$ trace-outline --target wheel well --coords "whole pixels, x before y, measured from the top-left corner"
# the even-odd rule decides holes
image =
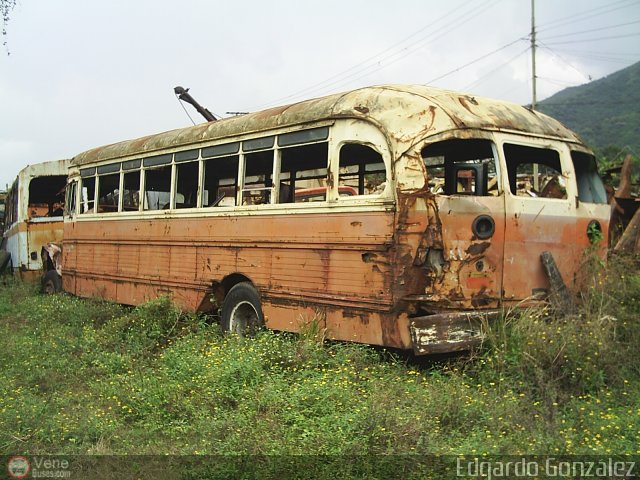
[[[226,277],[222,280],[221,284],[224,288],[224,297],[232,287],[239,283],[246,282],[250,282],[253,286],[253,282],[247,277],[243,275],[238,273],[234,273]]]
[[[221,307],[227,294],[233,287],[239,283],[245,282],[254,283],[247,277],[239,273],[234,273],[227,276],[221,281],[214,281],[212,284],[211,291],[205,297],[197,311],[212,311],[216,309],[216,307]]]

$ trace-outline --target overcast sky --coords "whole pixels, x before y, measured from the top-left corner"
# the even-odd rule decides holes
[[[530,0],[272,0],[268,1],[146,0],[19,0],[8,25],[7,47],[0,52],[0,189],[10,182],[26,164],[71,157],[89,148],[190,125],[191,121],[173,94],[174,85],[189,87],[192,95],[212,112],[223,116],[230,111],[252,111],[363,86],[387,83],[425,84],[523,103],[531,103]],[[640,0],[536,0],[538,97],[542,99],[566,87],[598,79],[640,60]],[[196,123],[204,121],[190,105],[185,106]]]

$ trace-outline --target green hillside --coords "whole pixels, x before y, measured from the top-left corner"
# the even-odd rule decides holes
[[[594,149],[601,149],[612,145],[622,148],[628,146],[635,154],[640,153],[640,62],[603,78],[581,86],[567,88],[537,104],[539,110],[556,118],[575,131]]]

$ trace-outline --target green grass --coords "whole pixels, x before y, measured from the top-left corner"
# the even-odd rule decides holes
[[[579,313],[562,317],[535,310],[511,315],[489,328],[487,342],[475,354],[436,363],[419,361],[362,345],[317,342],[313,330],[299,336],[265,331],[250,339],[223,336],[216,325],[199,316],[181,313],[166,299],[156,300],[134,309],[65,295],[42,297],[33,286],[12,280],[0,286],[0,454],[25,454],[336,455],[515,454],[640,454],[640,361],[636,351],[640,337],[640,275],[635,267],[613,265],[605,275],[593,275],[584,289]]]

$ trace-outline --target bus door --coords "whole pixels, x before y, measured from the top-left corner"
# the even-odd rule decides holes
[[[487,139],[476,138],[472,139],[452,139],[430,144],[421,151],[425,162],[430,190],[434,195],[441,229],[442,249],[442,267],[432,285],[426,288],[432,300],[446,309],[494,308],[499,306],[502,288],[505,217],[504,197],[499,179],[499,162],[494,143]],[[430,264],[437,264],[437,259],[431,258]]]
[[[575,244],[576,234],[576,197],[571,164],[564,145],[527,145],[506,141],[502,145],[508,180],[508,192],[506,196],[506,220],[503,285],[503,297],[506,302],[518,302],[529,299],[543,298],[550,293],[550,282],[541,261],[541,254],[546,251],[551,253],[566,285],[572,287],[574,280],[574,272],[578,269]]]

